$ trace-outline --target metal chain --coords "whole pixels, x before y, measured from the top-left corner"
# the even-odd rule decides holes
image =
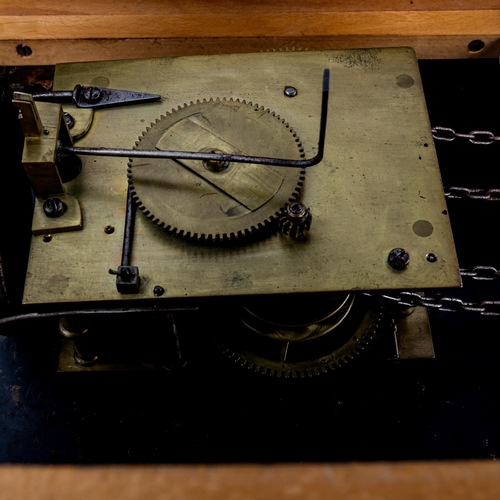
[[[492,266],[475,266],[470,269],[461,268],[460,273],[462,276],[469,277],[475,280],[484,281],[490,281],[500,277],[500,270],[498,270]]]
[[[435,126],[437,127],[432,128],[432,135],[435,140],[451,142],[457,137],[467,139],[473,144],[480,145],[491,145],[496,141],[500,141],[500,136],[496,136],[490,131],[482,131],[476,130],[472,131],[468,134],[459,133],[451,128],[447,127]]]
[[[442,312],[470,312],[485,316],[500,316],[500,301],[485,300],[479,303],[468,302],[458,298],[448,297],[435,297],[423,296],[416,292],[403,291],[394,296],[382,294],[381,296],[385,301],[403,308],[409,308],[419,306],[438,310]],[[481,281],[490,281],[500,277],[500,271],[492,266],[475,266],[470,269],[460,268],[460,275]],[[371,297],[375,295],[368,293],[363,294]]]
[[[384,300],[390,303],[406,308],[421,306],[431,309],[435,309],[444,312],[457,312],[461,311],[475,313],[484,316],[500,316],[500,301],[494,301],[488,300],[477,303],[463,301],[462,299],[450,297],[426,297],[414,292],[400,292],[397,296],[381,295]],[[372,296],[372,294],[367,293],[364,295]]]
[[[420,306],[445,312],[469,312],[478,314],[482,316],[500,316],[500,301],[486,300],[479,303],[468,302],[458,298],[448,297],[435,297],[423,296],[416,292],[403,292],[393,296],[382,294],[381,298],[390,303],[404,308],[408,308]],[[496,141],[500,142],[500,136],[495,136],[492,132],[475,130],[467,134],[459,133],[448,127],[437,126],[431,129],[434,140],[450,142],[458,138],[468,139],[474,145],[491,145]],[[463,199],[467,198],[479,200],[500,201],[500,188],[491,188],[487,189],[452,186],[444,189],[445,196],[450,199]],[[475,280],[490,281],[500,277],[500,271],[492,266],[475,266],[470,269],[461,268],[460,272],[462,276],[471,278]],[[372,294],[365,293],[365,295],[372,296]]]
[[[444,188],[444,193],[446,198],[453,199],[465,199],[467,198],[477,200],[496,201],[500,201],[500,188],[472,188],[464,187],[453,186]]]

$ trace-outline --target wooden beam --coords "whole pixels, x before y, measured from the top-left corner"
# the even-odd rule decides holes
[[[418,37],[358,36],[296,37],[237,38],[195,38],[149,39],[45,40],[20,40],[0,41],[0,64],[11,66],[38,65],[52,65],[57,63],[175,56],[220,54],[282,50],[320,50],[408,46],[415,47],[418,59],[496,58],[500,52],[500,37],[473,34],[468,36],[438,36]],[[479,40],[485,45],[474,47],[479,50],[471,51],[468,47],[473,40]]]
[[[345,500],[394,500],[409,499],[469,500],[475,498],[485,500],[497,500],[500,489],[500,466],[497,462],[471,462],[429,463],[305,465],[169,466],[138,466],[60,467],[6,466],[0,469],[0,488],[3,500],[54,500],[68,498],[75,500],[106,500],[117,497],[122,500],[141,499],[175,499],[218,500],[226,498],[250,499],[289,498],[307,499],[328,498],[341,498]]]
[[[356,35],[385,36],[454,36],[474,34],[479,36],[492,35],[500,36],[500,9],[479,10],[373,11],[341,12],[326,8],[309,11],[287,9],[272,13],[249,9],[232,11],[215,8],[208,12],[189,9],[182,11],[161,8],[147,9],[153,1],[139,4],[145,8],[139,13],[96,13],[100,9],[80,14],[49,12],[32,15],[28,12],[0,15],[0,40],[76,39],[129,38],[233,37],[311,36]]]
[[[359,0],[246,0],[216,0],[209,2],[202,0],[143,0],[139,2],[120,2],[113,0],[60,1],[56,0],[24,0],[21,4],[6,0],[0,0],[0,64],[8,65],[51,64],[70,61],[101,60],[140,57],[153,57],[269,50],[282,48],[325,49],[406,45],[415,47],[419,58],[497,57],[500,40],[500,6],[497,0],[442,0],[438,2],[431,0],[374,0],[370,2]],[[467,49],[472,40],[479,40],[472,51]]]

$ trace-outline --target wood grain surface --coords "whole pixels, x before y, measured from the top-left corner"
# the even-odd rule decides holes
[[[414,37],[366,36],[296,37],[236,38],[185,38],[163,39],[154,38],[138,39],[48,40],[0,40],[1,64],[10,66],[23,65],[48,65],[67,62],[75,62],[177,56],[240,53],[279,50],[320,50],[410,46],[416,49],[418,59],[453,59],[476,58],[496,58],[500,50],[500,37],[475,35]],[[475,52],[470,51],[468,47],[470,41],[480,39],[485,47]],[[29,47],[31,52],[27,57],[19,54],[23,47]]]
[[[233,499],[270,499],[289,498],[298,499],[341,498],[345,500],[407,500],[428,499],[451,500],[478,500],[497,499],[500,486],[500,466],[494,462],[459,462],[437,463],[427,463],[308,465],[169,466],[52,467],[14,466],[0,468],[0,488],[3,500],[52,500],[67,498],[74,500],[143,499],[185,499],[208,500]]]
[[[0,12],[0,40],[43,39],[146,38],[213,37],[323,36],[340,35],[400,36],[467,35],[471,33],[479,35],[500,35],[500,10],[495,9],[481,10],[352,11],[337,11],[327,7],[307,10],[290,8],[273,11],[248,8],[253,3],[242,3],[246,8],[230,9],[224,1],[221,8],[213,8],[209,11],[190,8],[181,11],[167,3],[162,7],[151,1],[140,3],[144,8],[139,12],[134,9],[123,13],[123,8],[110,12],[99,6],[91,7],[92,2],[81,3],[87,10],[81,13],[63,12],[56,10],[24,9],[20,12]]]

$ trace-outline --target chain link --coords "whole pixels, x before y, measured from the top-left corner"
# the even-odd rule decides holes
[[[470,269],[461,268],[460,273],[462,276],[469,277],[475,280],[484,281],[490,281],[500,277],[500,270],[498,270],[492,266],[475,266]]]
[[[496,201],[500,201],[500,188],[473,188],[454,186],[444,188],[444,193],[446,198],[453,199],[465,199],[467,198],[477,200]]]
[[[435,309],[444,312],[469,312],[485,316],[500,316],[500,301],[495,301],[487,300],[477,303],[463,301],[462,299],[450,297],[427,297],[415,292],[401,292],[395,296],[390,296],[384,294],[380,296],[386,301],[404,308],[410,308],[420,306],[430,309]],[[364,293],[368,296],[373,296],[372,294]]]
[[[459,133],[451,128],[447,127],[435,126],[437,127],[432,128],[432,135],[435,140],[451,142],[457,138],[461,138],[468,139],[472,144],[481,145],[491,145],[496,141],[500,141],[500,136],[496,136],[490,131],[482,131],[476,130],[472,131],[468,134]]]
[[[484,316],[500,316],[500,301],[486,300],[478,303],[468,302],[458,298],[450,297],[435,297],[423,296],[416,292],[409,292],[403,291],[394,296],[386,295],[380,295],[387,302],[405,308],[410,308],[419,306],[446,312],[469,312]],[[467,134],[459,133],[448,127],[437,126],[431,129],[434,140],[450,142],[458,138],[468,139],[472,144],[481,145],[491,145],[496,141],[500,142],[500,136],[495,136],[492,132],[475,130]],[[473,188],[452,186],[444,189],[445,196],[450,199],[462,199],[466,198],[491,201],[500,201],[500,188]],[[500,277],[500,271],[492,266],[475,266],[470,269],[461,268],[460,272],[462,276],[481,281],[490,281]],[[369,293],[364,294],[368,296],[374,296]]]

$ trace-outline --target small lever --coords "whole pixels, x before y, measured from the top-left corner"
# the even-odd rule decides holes
[[[60,91],[40,92],[32,94],[34,99],[40,101],[63,103],[74,103],[77,107],[84,108],[96,108],[144,103],[151,102],[161,99],[160,95],[114,89],[89,86],[76,85],[72,91]]]

